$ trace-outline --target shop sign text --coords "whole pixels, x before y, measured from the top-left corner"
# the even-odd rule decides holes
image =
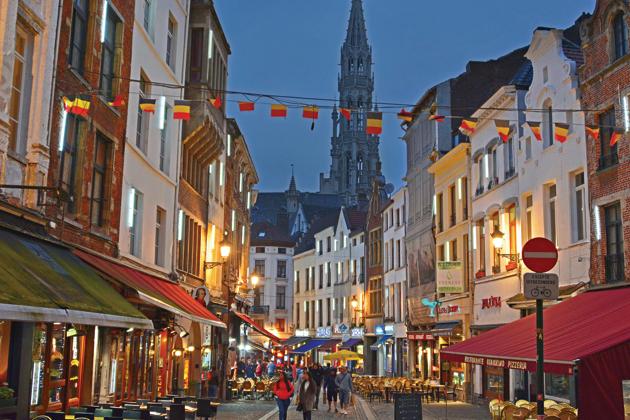
[[[501,297],[499,296],[491,296],[488,298],[483,298],[482,301],[482,308],[480,309],[485,309],[500,308],[502,304]]]
[[[362,327],[354,327],[356,328],[352,328],[350,333],[351,337],[360,338],[362,338],[364,335],[364,328]]]
[[[500,359],[488,358],[473,356],[464,356],[464,362],[474,364],[485,366],[494,367],[523,370],[527,370],[527,361],[512,360]]]
[[[461,307],[458,305],[450,305],[446,306],[440,306],[438,309],[438,314],[443,315],[449,315],[457,313],[461,313]]]
[[[328,326],[326,327],[318,327],[316,331],[316,337],[321,338],[328,338],[332,336],[332,327]]]

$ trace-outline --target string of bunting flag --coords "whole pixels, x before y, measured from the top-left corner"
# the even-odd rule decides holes
[[[302,118],[312,121],[311,130],[318,118],[320,109],[338,109],[339,113],[346,121],[350,121],[354,113],[365,113],[365,130],[367,134],[378,135],[382,133],[383,115],[393,113],[376,109],[380,108],[391,108],[400,104],[382,102],[373,110],[369,110],[346,107],[336,107],[336,99],[333,105],[318,105],[299,102],[305,99],[313,99],[319,101],[330,101],[324,98],[311,98],[229,91],[221,91],[205,101],[215,108],[221,109],[223,105],[221,95],[242,95],[247,100],[231,100],[227,102],[236,102],[240,112],[254,112],[259,100],[263,98],[270,99],[270,118],[288,118],[289,108],[302,108]],[[437,111],[442,107],[434,103],[426,119],[440,123],[448,119],[461,120],[458,131],[467,136],[473,135],[480,120],[493,120],[499,137],[506,143],[512,133],[511,120],[488,118],[477,119],[452,115],[442,115]],[[92,91],[74,96],[62,96],[64,111],[85,117],[88,116],[91,103],[91,97],[99,92]],[[192,104],[202,100],[175,99],[172,109],[172,119],[186,121],[190,119]],[[624,130],[615,126],[584,125],[586,134],[595,140],[599,140],[601,128],[611,128],[610,145],[613,146],[622,138]],[[553,126],[554,140],[563,143],[568,139],[570,124],[556,122]],[[145,97],[139,93],[139,109],[144,112],[154,114],[157,108],[157,98]],[[397,118],[407,124],[413,122],[417,115],[406,110],[404,106],[396,114]],[[542,142],[541,122],[535,121],[526,121],[535,139]],[[106,100],[110,107],[119,108],[127,104],[122,94]],[[511,108],[481,108],[476,109],[515,111]],[[558,110],[556,112],[590,112],[587,110]],[[184,88],[176,85],[154,83],[169,88]],[[527,109],[528,112],[543,112],[543,109]],[[253,101],[251,97],[257,97]]]

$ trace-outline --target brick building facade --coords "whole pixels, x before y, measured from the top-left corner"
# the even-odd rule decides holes
[[[591,239],[591,281],[595,284],[612,283],[626,281],[630,276],[630,250],[626,244],[630,243],[630,146],[627,133],[630,128],[628,120],[628,103],[630,92],[630,61],[628,33],[630,9],[627,3],[619,0],[598,0],[592,16],[582,17],[581,33],[585,63],[580,69],[582,105],[586,111],[586,125],[600,125],[600,139],[587,142],[588,177],[593,221]],[[615,130],[622,135],[616,146],[610,146],[610,137]]]
[[[103,0],[64,2],[62,12],[55,83],[50,148],[51,152],[47,186],[62,189],[62,206],[49,201],[48,216],[58,220],[53,233],[62,240],[89,248],[97,252],[111,256],[117,255],[119,230],[124,146],[128,106],[112,107],[107,103],[120,93],[127,103],[128,97],[135,1],[111,0],[107,1],[107,13],[103,14]],[[91,103],[87,118],[63,111],[61,97],[84,95]]]

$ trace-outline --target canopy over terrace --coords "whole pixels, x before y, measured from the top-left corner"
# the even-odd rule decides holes
[[[578,406],[581,417],[596,418],[604,413],[623,416],[622,380],[630,377],[630,312],[630,287],[589,291],[544,310],[544,372],[572,375],[578,373]],[[513,369],[536,371],[536,340],[535,315],[531,315],[449,347],[441,352],[443,359],[447,360]]]

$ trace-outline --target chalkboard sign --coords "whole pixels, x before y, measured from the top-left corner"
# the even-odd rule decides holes
[[[394,393],[395,416],[394,420],[422,420],[422,398],[421,394],[417,393],[405,394],[407,393]]]

